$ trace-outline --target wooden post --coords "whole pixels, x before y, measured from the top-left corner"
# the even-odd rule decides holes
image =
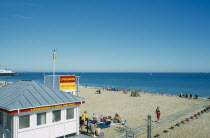
[[[147,138],[151,138],[151,117],[152,116],[148,115],[147,122]]]

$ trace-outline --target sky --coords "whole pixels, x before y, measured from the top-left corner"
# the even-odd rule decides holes
[[[0,66],[11,69],[18,72],[52,72],[53,68],[52,52],[55,48],[57,57],[55,64],[57,72],[210,72],[210,0],[0,0]]]

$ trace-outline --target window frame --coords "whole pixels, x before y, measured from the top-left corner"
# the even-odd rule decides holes
[[[25,114],[27,115],[22,115],[18,116],[18,123],[19,121],[18,128],[20,130],[27,129],[31,127],[31,120],[30,119],[31,115],[29,114]],[[29,126],[28,127],[20,128],[20,118],[24,116],[28,116],[28,120],[29,118],[28,122]]]
[[[40,113],[36,113],[36,121],[35,126],[39,127],[40,126],[46,125],[47,123],[47,112],[38,112]],[[42,114],[45,113],[45,123],[43,124],[39,124],[38,126],[38,114]]]
[[[52,111],[51,115],[52,113],[52,120],[51,118],[52,123],[57,123],[61,121],[62,119],[62,110],[56,110]],[[54,112],[57,112],[55,111],[60,111],[60,119],[57,121],[55,121],[53,120]]]
[[[75,118],[75,108],[67,108],[66,111],[66,115],[65,119],[68,120],[76,119]],[[67,116],[68,112],[67,110],[73,110],[73,118],[68,118],[68,114]]]

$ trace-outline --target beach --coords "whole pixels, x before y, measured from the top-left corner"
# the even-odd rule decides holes
[[[5,85],[13,83],[13,82],[0,81],[0,87]]]
[[[117,137],[119,138],[125,136],[126,132],[125,130],[131,131],[135,133],[137,138],[147,138],[146,128],[147,120],[147,116],[151,114],[152,120],[152,127],[155,127],[152,130],[152,138],[158,134],[163,138],[196,138],[200,137],[205,138],[209,138],[210,136],[209,132],[210,128],[210,117],[209,119],[210,112],[205,113],[201,115],[196,118],[192,119],[191,118],[189,122],[185,120],[196,114],[210,105],[210,100],[202,98],[197,99],[185,98],[181,98],[175,95],[167,95],[156,93],[152,93],[140,91],[140,97],[131,97],[131,93],[129,92],[126,94],[121,91],[112,91],[105,89],[101,87],[88,87],[80,86],[78,96],[86,99],[85,104],[81,105],[80,112],[80,116],[86,110],[89,118],[91,119],[94,112],[98,117],[102,115],[106,116],[110,116],[114,117],[117,112],[121,116],[122,120],[128,122],[124,125],[119,123],[107,128],[101,130],[105,133],[105,138],[113,138]],[[158,124],[156,117],[155,110],[159,105],[161,113],[160,121]],[[180,124],[180,127],[176,126],[177,123],[181,123],[184,119],[186,124]],[[11,83],[2,81],[0,84],[4,85]],[[97,94],[96,91],[100,89],[102,94]],[[164,133],[165,129],[169,132]],[[173,125],[174,129],[170,129]]]
[[[210,126],[209,121],[210,123],[210,119],[209,117],[210,113],[205,113],[197,118],[193,118],[195,119],[189,121],[189,122],[186,121],[186,124],[180,124],[180,127],[175,127],[174,125],[178,122],[181,122],[181,120],[185,120],[185,118],[186,118],[193,114],[190,114],[185,116],[177,120],[167,124],[164,126],[153,130],[152,132],[152,136],[155,136],[156,134],[160,134],[161,138],[209,138],[210,136],[209,132]],[[136,137],[139,138],[147,138],[147,134],[143,134],[142,136]],[[174,126],[174,129],[175,130],[168,129],[172,126]],[[168,133],[165,133],[162,131],[167,130],[168,130]]]
[[[156,134],[161,134],[161,137],[187,137],[195,138],[199,136],[203,138],[210,137],[210,134],[208,134],[208,130],[210,129],[210,125],[205,125],[206,129],[202,129],[203,122],[209,122],[210,119],[206,117],[208,113],[197,119],[192,121],[188,124],[182,125],[178,128],[170,131],[167,134],[163,133],[163,130],[167,129],[171,126],[177,124],[175,123],[180,122],[184,119],[203,109],[203,104],[204,105],[210,105],[210,103],[208,100],[200,99],[193,99],[181,98],[177,96],[173,95],[165,95],[154,93],[147,93],[141,92],[139,97],[131,97],[129,93],[125,94],[121,91],[115,91],[101,90],[102,94],[96,94],[96,92],[99,88],[95,87],[91,87],[87,88],[82,87],[78,90],[80,91],[78,95],[86,99],[86,103],[81,106],[81,114],[86,110],[90,119],[93,113],[99,116],[101,115],[108,116],[113,116],[117,113],[120,115],[123,121],[126,120],[127,124],[125,126],[130,130],[134,130],[139,127],[145,125],[147,122],[147,116],[151,114],[152,120],[152,124],[157,125],[155,111],[158,105],[160,107],[161,115],[160,124],[163,119],[169,116],[186,110],[188,114],[184,115],[165,124],[152,130],[152,137]],[[125,132],[118,131],[118,127],[125,127],[120,124],[115,125],[105,129],[101,129],[105,132],[105,137],[118,137],[122,136]],[[195,111],[187,110],[188,109],[194,109],[195,104],[197,107]],[[139,136],[142,137],[148,137],[145,133]],[[195,129],[194,134],[190,134],[191,130]],[[198,126],[200,129],[199,133],[196,132]],[[188,132],[185,136],[183,132]],[[201,104],[202,106],[197,106]]]

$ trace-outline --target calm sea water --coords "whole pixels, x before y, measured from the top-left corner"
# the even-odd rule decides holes
[[[151,92],[166,94],[176,94],[182,92],[184,95],[185,93],[192,94],[197,94],[200,96],[205,97],[210,96],[210,73],[70,73],[72,72],[66,73],[58,72],[55,74],[60,75],[70,75],[74,74],[75,75],[80,76],[80,84],[82,85],[95,86],[99,86],[115,88],[121,88],[130,89],[143,90]],[[33,80],[42,83],[44,83],[44,74],[46,75],[50,75],[53,73],[39,73],[32,72],[28,73],[19,73],[19,76],[11,76],[1,77],[0,75],[0,81],[11,81],[15,82],[21,80]]]

